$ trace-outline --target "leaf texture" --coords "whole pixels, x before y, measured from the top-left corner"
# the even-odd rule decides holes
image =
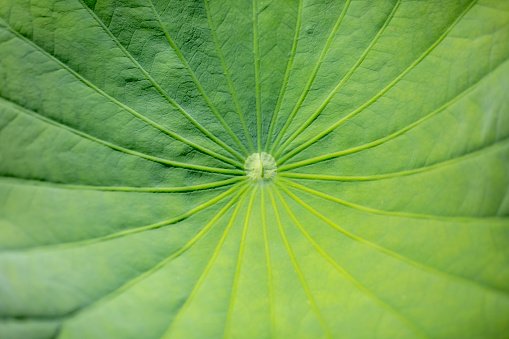
[[[508,2],[496,0],[420,1],[396,0],[237,0],[0,0],[0,338],[465,338],[504,338],[509,330],[509,10]]]

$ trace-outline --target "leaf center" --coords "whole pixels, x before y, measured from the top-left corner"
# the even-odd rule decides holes
[[[244,164],[244,168],[247,176],[253,180],[269,180],[275,177],[277,173],[277,165],[275,160],[273,156],[265,152],[260,153],[254,153],[247,158]]]

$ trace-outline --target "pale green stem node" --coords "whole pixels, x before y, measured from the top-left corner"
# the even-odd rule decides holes
[[[277,165],[275,160],[273,156],[265,152],[260,153],[255,153],[249,156],[246,160],[244,164],[244,168],[248,177],[253,180],[269,180],[275,177],[277,173]]]

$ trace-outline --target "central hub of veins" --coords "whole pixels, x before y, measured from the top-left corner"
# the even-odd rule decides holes
[[[267,180],[271,179],[275,177],[277,172],[277,165],[275,160],[273,156],[267,153],[263,152],[261,153],[255,153],[249,156],[246,160],[244,164],[244,168],[247,173],[247,176],[253,180],[260,180],[262,179]]]

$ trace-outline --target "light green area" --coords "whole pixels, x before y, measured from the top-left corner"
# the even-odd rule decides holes
[[[249,156],[245,161],[244,168],[246,172],[246,176],[253,180],[269,180],[275,178],[277,174],[277,165],[275,160],[272,155],[265,152],[255,153]]]
[[[509,2],[498,0],[376,0],[0,0],[0,339],[145,338],[507,338],[509,331],[509,37]]]

